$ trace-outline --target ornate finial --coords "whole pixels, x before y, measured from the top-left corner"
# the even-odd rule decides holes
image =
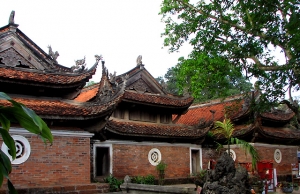
[[[100,55],[95,55],[96,60],[97,64],[98,62],[103,60],[103,59],[102,55],[98,56]]]
[[[109,78],[110,82],[114,83],[116,80],[116,71],[114,71],[114,74],[109,73],[111,74],[109,74]]]
[[[136,64],[137,62],[137,66],[140,65],[142,65],[142,55],[140,55],[137,57]]]
[[[122,77],[122,81],[124,81],[128,79],[129,77],[129,75],[127,73],[126,75]]]
[[[75,61],[75,65],[71,67],[71,70],[74,72],[82,72],[85,68],[86,65],[85,60],[85,55],[84,58],[79,60],[77,60]]]
[[[51,46],[50,45],[48,46],[49,52],[48,53],[53,60],[57,63],[57,60],[56,60],[59,55],[58,51],[55,52],[55,54],[52,50]]]
[[[106,71],[107,71],[104,63],[102,63],[102,76],[105,76],[106,75]]]
[[[9,18],[9,24],[15,24],[14,21],[15,12],[16,11],[12,10]]]

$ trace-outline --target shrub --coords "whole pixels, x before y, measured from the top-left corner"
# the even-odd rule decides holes
[[[164,171],[166,169],[167,165],[165,162],[161,161],[156,167],[156,170],[159,171]]]
[[[145,183],[143,184],[154,185],[155,179],[155,177],[154,176],[150,174],[151,175],[146,175],[148,176],[144,177],[145,181],[144,180]]]
[[[110,191],[112,192],[121,190],[120,189],[120,186],[123,182],[123,180],[119,180],[116,178],[115,178],[111,173],[108,177],[104,178],[104,182],[109,183],[110,187]]]
[[[144,184],[143,181],[143,177],[141,176],[134,176],[132,179],[132,183],[140,184]]]
[[[144,177],[145,176],[136,176],[132,178],[132,183],[141,184],[154,185],[155,179],[156,178],[152,175],[150,174],[148,175]]]

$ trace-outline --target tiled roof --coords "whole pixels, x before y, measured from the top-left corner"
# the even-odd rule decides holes
[[[245,136],[250,135],[248,134],[253,133],[255,129],[255,125],[253,124],[245,124],[241,125],[234,125],[233,137],[240,137],[238,138]],[[224,136],[218,135],[216,135],[215,138],[218,139],[225,139]],[[214,130],[214,129],[212,129],[211,131],[213,134]]]
[[[69,119],[73,118],[76,120],[83,120],[90,117],[96,117],[105,113],[113,109],[116,103],[123,97],[120,95],[112,101],[104,104],[88,103],[77,103],[70,100],[40,99],[13,97],[14,100],[21,103],[34,110],[37,114],[43,118],[62,118]],[[0,100],[0,105],[5,106],[11,106],[10,102],[4,100]]]
[[[81,92],[74,100],[80,102],[86,102],[90,100],[95,97],[99,89],[99,84],[95,84],[93,85],[83,89]]]
[[[261,116],[264,120],[265,119],[275,121],[279,121],[286,122],[292,119],[295,114],[294,112],[290,112],[286,113],[281,111],[277,112],[270,112],[262,113]]]
[[[160,124],[152,123],[128,121],[119,120],[113,119],[114,120],[110,120],[107,124],[106,129],[112,132],[119,134],[131,136],[141,136],[164,137],[170,137],[185,138],[189,138],[196,139],[205,136],[209,129],[209,127],[202,129],[197,129],[190,127],[182,125],[174,125]]]
[[[102,66],[102,76],[100,82],[88,87],[83,88],[80,93],[75,100],[76,101],[82,102],[86,102],[92,99],[97,96],[99,96],[96,98],[101,98],[101,93],[105,92],[105,90],[110,90],[110,91],[112,94],[118,91],[122,85],[123,90],[125,90],[126,81],[125,80],[125,85],[120,84],[120,85],[116,86],[116,84],[113,90],[113,85],[109,80],[108,76],[108,72],[103,63]],[[100,99],[96,99],[94,100],[98,100]]]
[[[28,45],[30,49],[34,51],[39,54],[39,56],[43,58],[43,59],[47,58],[51,59],[47,53],[46,53],[39,47],[28,37],[24,34],[21,30],[17,29],[16,34],[17,34],[19,39],[24,43]]]
[[[193,98],[191,97],[176,98],[172,96],[164,95],[160,95],[144,93],[139,93],[134,91],[126,90],[125,92],[124,99],[129,100],[131,100],[146,103],[161,105],[177,107],[187,107],[193,102]]]
[[[278,128],[274,127],[260,126],[259,129],[260,134],[264,135],[265,137],[270,138],[282,140],[300,140],[300,131],[298,131],[284,127]]]
[[[245,124],[241,125],[234,125],[234,129],[233,136],[236,137],[244,136],[254,131],[254,130],[256,126],[253,124]]]
[[[127,101],[135,102],[139,103],[150,104],[153,106],[166,106],[170,108],[188,108],[191,104],[193,102],[193,98],[191,97],[182,97],[176,96],[169,94],[159,94],[145,93],[137,92],[134,90],[132,90],[128,89],[130,90],[125,90],[124,98],[123,99]],[[115,83],[111,83],[108,77],[108,71],[107,71],[105,66],[103,64],[102,71],[102,75],[100,83],[96,84],[92,87],[89,87],[83,90],[78,96],[75,100],[81,102],[85,102],[91,99],[97,95],[101,90],[104,86],[108,87],[112,90],[112,84],[116,84]],[[136,67],[125,74],[119,75],[116,79],[120,79],[119,81],[119,85],[121,85],[120,82],[124,84],[123,79],[124,75],[128,74],[129,76],[142,70],[138,67]],[[147,73],[149,78],[154,78],[144,69]],[[126,82],[131,79],[126,76]],[[152,80],[152,82],[157,82],[156,80]],[[127,87],[126,83],[124,86]]]
[[[8,26],[3,26],[5,27],[0,28],[0,33],[3,33],[9,31],[9,30]]]
[[[192,126],[198,125],[200,121],[205,122],[203,121],[208,122],[212,121],[213,115],[210,111],[215,112],[214,115],[214,121],[218,120],[222,120],[224,118],[225,110],[226,107],[233,106],[237,105],[235,101],[229,101],[225,102],[212,103],[197,105],[191,106],[186,114],[182,115],[176,123],[181,124],[190,125],[194,125]],[[174,120],[175,116],[173,116]]]
[[[164,95],[160,95],[144,93],[138,93],[134,91],[128,90],[125,91],[124,99],[134,101],[145,103],[149,103],[151,104],[167,106],[180,107],[187,107],[192,103],[193,99],[192,97],[180,98],[181,97],[176,98],[173,96]],[[82,91],[75,100],[81,102],[85,102],[95,97],[99,89],[98,88],[99,84],[96,84],[92,86],[94,87],[86,88],[88,89]]]
[[[42,66],[46,67],[47,65],[48,69],[50,67],[51,71],[64,72],[72,73],[72,68],[66,67],[57,63],[49,54],[44,51],[37,45],[27,36],[19,29],[17,28],[15,32],[14,31],[10,31],[11,26],[16,27],[18,27],[18,25],[14,24],[9,24],[5,26],[1,28],[0,27],[0,32],[1,38],[5,37],[6,36],[12,34],[24,44],[27,49],[31,50],[34,55],[41,61],[42,61],[44,65]],[[89,71],[92,69],[94,69],[95,68],[91,68]],[[94,74],[93,72],[92,76]]]
[[[141,67],[137,66],[127,72],[117,76],[116,79],[117,82],[120,83],[122,82],[122,77],[126,76],[127,75],[130,77],[134,75],[136,73],[142,70],[139,68]]]
[[[163,92],[162,87],[154,77],[148,72],[144,66],[145,65],[137,65],[137,66],[127,72],[117,76],[116,79],[116,81],[120,84],[122,81],[122,77],[126,76],[127,74],[129,77],[133,77],[135,74],[139,73],[143,73],[141,72],[145,73],[146,76],[151,80],[152,80],[152,83],[158,87],[159,87]]]
[[[96,68],[91,69],[91,71],[89,71],[79,74],[71,75],[73,74],[57,73],[45,73],[37,71],[31,71],[26,69],[22,70],[15,68],[9,68],[2,66],[0,66],[0,77],[2,78],[20,80],[27,81],[31,81],[35,82],[44,83],[58,84],[65,85],[80,82],[84,80],[85,83],[88,79],[89,79],[95,74]]]

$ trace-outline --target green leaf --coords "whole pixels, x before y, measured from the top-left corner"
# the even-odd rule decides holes
[[[2,128],[3,128],[8,131],[10,127],[10,120],[7,118],[6,117],[4,114],[0,113],[0,122],[2,126]]]
[[[30,116],[27,115],[26,112],[24,112],[23,108],[19,105],[12,107],[6,107],[5,109],[6,113],[7,113],[14,116],[14,117],[21,126],[31,132],[35,134],[39,134],[41,131],[39,126],[37,126]]]
[[[42,126],[43,128],[40,117],[36,115],[36,113],[32,110],[26,107],[21,105],[21,106],[24,111],[33,121],[40,130],[42,131]]]
[[[1,150],[0,151],[1,163],[6,170],[7,171],[7,175],[5,173],[5,176],[7,176],[6,179],[7,177],[8,179],[8,174],[10,174],[12,170],[11,162],[8,156]]]
[[[8,100],[12,100],[8,95],[3,92],[0,92],[0,99]]]
[[[51,144],[53,141],[53,136],[50,129],[48,127],[46,123],[40,118],[37,118],[40,120],[42,128],[42,132],[40,134],[43,139],[44,137],[44,142],[46,143],[45,139],[46,140],[48,140]]]
[[[45,122],[32,110],[17,102],[13,100],[9,101],[13,103],[13,107],[6,107],[2,109],[1,109],[4,114],[7,114],[14,117],[16,120],[22,127],[35,134],[41,135],[44,139],[48,139],[51,144],[53,141],[53,137],[50,130]]]
[[[9,192],[9,194],[18,194],[17,190],[15,188],[9,179],[7,181]]]
[[[7,130],[6,130],[2,128],[0,128],[0,132],[3,140],[6,145],[9,148],[10,152],[10,156],[11,154],[13,161],[16,157],[16,151],[15,142],[14,140],[10,135]]]

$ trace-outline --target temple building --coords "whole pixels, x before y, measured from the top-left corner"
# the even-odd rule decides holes
[[[213,141],[207,134],[213,127],[214,121],[224,119],[225,112],[233,108],[229,117],[235,125],[234,136],[252,143],[257,149],[261,157],[261,165],[266,162],[273,165],[268,170],[277,169],[277,175],[291,175],[291,164],[298,164],[297,155],[300,133],[288,126],[295,114],[288,109],[284,111],[276,110],[255,116],[250,107],[250,103],[255,97],[256,93],[247,97],[236,96],[223,100],[217,100],[203,104],[193,104],[193,99],[190,95],[178,96],[168,93],[145,68],[140,56],[130,70],[120,75],[109,73],[106,67],[101,55],[95,55],[95,63],[88,70],[84,59],[77,60],[74,66],[69,68],[58,63],[59,52],[54,52],[50,46],[48,53],[44,51],[22,32],[14,22],[14,11],[7,25],[0,28],[0,91],[6,93],[15,100],[34,110],[48,125],[54,137],[53,145],[45,147],[42,141],[34,135],[17,125],[13,125],[10,130],[16,142],[22,146],[16,160],[12,161],[13,169],[10,176],[13,183],[17,188],[35,187],[39,188],[55,186],[67,187],[71,185],[88,185],[111,174],[122,179],[127,175],[132,176],[153,174],[157,177],[155,166],[163,160],[167,165],[165,179],[172,179],[185,178],[202,169],[208,168],[209,161],[217,158],[217,153],[214,149]],[[237,164],[248,165],[251,160],[239,147],[233,145],[231,154]],[[90,86],[84,87],[96,72],[97,68],[102,68],[102,76],[98,83]],[[0,105],[11,106],[7,101],[0,100]],[[2,150],[8,153],[7,147],[2,143]],[[223,138],[219,137],[218,141],[222,142]]]

